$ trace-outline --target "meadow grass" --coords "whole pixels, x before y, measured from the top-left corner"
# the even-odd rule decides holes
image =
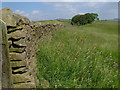
[[[47,23],[53,23],[51,24],[57,23],[61,23],[59,21],[55,20],[44,20],[40,21],[32,21],[34,22]]]
[[[109,21],[99,21],[92,24],[90,24],[82,26],[74,26],[65,23],[66,27],[60,30],[55,31],[50,34],[42,39],[39,43],[39,46],[37,54],[38,70],[38,76],[40,83],[39,87],[44,88],[46,83],[41,82],[46,81],[48,86],[51,88],[117,88],[118,86],[118,76],[117,78],[118,72],[118,35],[117,22]]]

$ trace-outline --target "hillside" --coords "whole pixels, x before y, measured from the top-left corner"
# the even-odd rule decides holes
[[[38,72],[38,76],[40,81],[46,81],[41,83],[38,87],[42,87],[61,88],[117,88],[118,86],[118,77],[117,79],[118,69],[117,71],[118,66],[117,62],[118,58],[118,51],[117,53],[118,45],[118,31],[117,22],[113,21],[99,21],[92,24],[90,24],[82,26],[73,26],[68,23],[60,22],[66,25],[66,28],[55,31],[50,34],[42,39],[39,43],[39,46],[37,54],[38,62],[38,68],[39,68]]]

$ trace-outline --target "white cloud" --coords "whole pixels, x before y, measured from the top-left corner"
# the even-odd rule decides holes
[[[19,10],[14,11],[19,14],[24,14],[26,12]]]
[[[30,12],[29,13],[21,10],[15,10],[14,13],[20,14],[20,15],[28,17],[30,20],[35,20],[44,19],[45,12],[44,14],[43,12],[38,10],[34,10]]]
[[[28,13],[26,10],[26,12],[21,10],[16,10],[15,13],[17,13],[21,15],[26,16],[31,20],[46,20],[50,19],[63,18],[70,18],[75,15],[78,14],[92,13],[98,13],[101,19],[103,18],[104,19],[117,17],[118,13],[116,8],[117,2],[116,5],[112,3],[107,3],[103,2],[105,3],[88,2],[79,4],[80,3],[75,4],[77,3],[64,3],[66,2],[62,3],[63,2],[55,3],[49,3],[45,2],[47,3],[43,3],[46,4],[45,7],[50,7],[48,6],[52,7],[48,10],[52,10],[47,12],[46,11],[45,9],[44,11],[40,9],[40,11],[38,8],[33,10],[32,11]]]
[[[79,13],[77,14],[83,15],[86,13]]]
[[[46,3],[44,4],[51,5],[53,7],[54,7],[55,10],[61,12],[65,12],[67,14],[73,14],[77,13],[77,9],[73,4],[65,3]]]
[[[15,13],[28,17],[29,15],[29,13],[27,13],[24,11],[19,10],[15,10],[14,13]]]
[[[44,12],[40,10],[34,10],[32,11],[31,11],[28,18],[31,20],[35,20],[33,21],[37,20],[41,20],[47,18],[45,17],[49,15],[45,13],[47,12]]]
[[[39,14],[41,12],[39,10],[36,10],[32,11],[32,14]]]

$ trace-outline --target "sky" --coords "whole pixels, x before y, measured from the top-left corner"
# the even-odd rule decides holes
[[[118,2],[104,2],[105,0],[102,2],[7,2],[7,1],[2,3],[2,7],[0,8],[6,8],[6,7],[11,9],[13,12],[27,17],[31,20],[33,21],[44,20],[48,20],[61,18],[66,19],[70,19],[75,15],[79,14],[92,13],[98,13],[100,19],[109,19],[118,18]]]

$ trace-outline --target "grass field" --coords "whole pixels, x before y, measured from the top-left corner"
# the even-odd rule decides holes
[[[118,86],[118,79],[117,74],[118,76],[118,69],[117,71],[118,65],[118,31],[117,22],[113,21],[99,21],[92,24],[90,24],[82,26],[73,26],[68,23],[65,23],[66,27],[66,28],[59,30],[55,31],[51,34],[43,38],[39,43],[39,49],[37,53],[38,65],[38,77],[40,81],[40,85],[38,87],[62,88],[117,88]]]
[[[32,21],[35,22],[46,23],[54,23],[52,24],[56,23],[59,23],[59,21],[55,20],[45,20],[41,21]]]

